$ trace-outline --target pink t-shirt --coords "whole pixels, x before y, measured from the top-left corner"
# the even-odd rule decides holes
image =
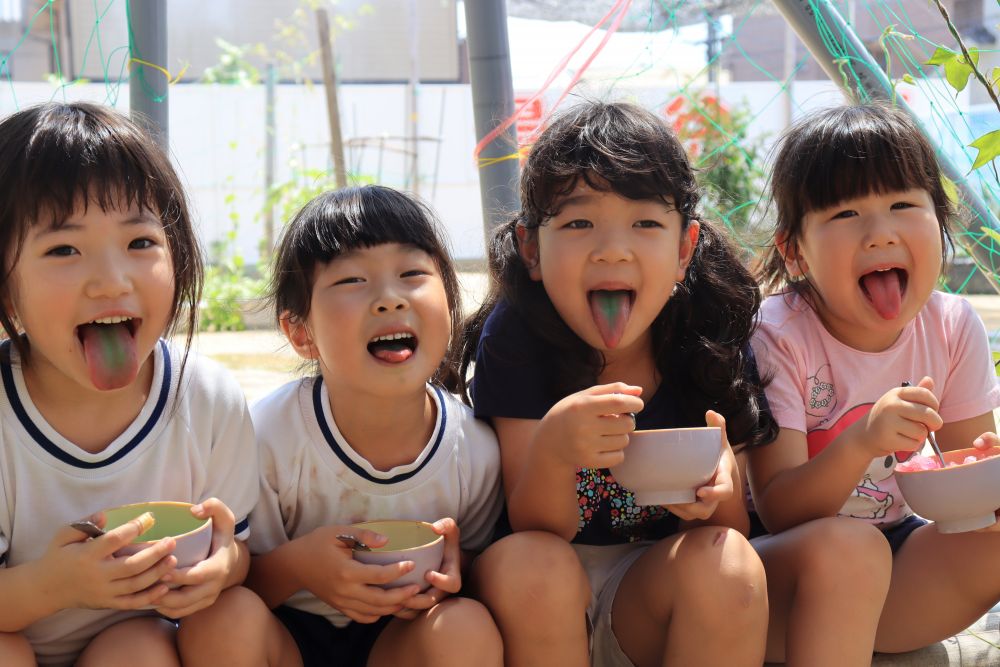
[[[853,422],[865,416],[884,393],[906,381],[916,383],[925,375],[933,378],[943,421],[949,423],[979,416],[1000,406],[1000,394],[984,325],[967,301],[960,297],[935,291],[924,307],[889,349],[872,353],[856,350],[836,340],[825,328],[815,313],[798,294],[790,293],[768,297],[761,308],[761,323],[752,342],[762,377],[773,377],[765,391],[772,413],[780,427],[805,432],[810,458],[816,456]],[[901,495],[893,475],[894,465],[910,456],[911,452],[898,452],[893,456],[874,459],[855,489],[840,511],[840,515],[864,519],[881,526],[890,526],[913,513]]]

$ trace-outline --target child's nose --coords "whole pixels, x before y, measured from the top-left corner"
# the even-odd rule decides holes
[[[630,244],[621,235],[615,234],[608,234],[599,240],[598,244],[593,250],[591,256],[593,261],[610,263],[615,262],[630,261],[634,256]]]
[[[895,245],[899,240],[897,227],[888,216],[876,214],[872,216],[866,228],[866,235],[865,240],[866,246],[872,248],[890,245]]]
[[[397,311],[405,311],[408,307],[408,300],[395,290],[391,289],[384,289],[372,303],[372,311],[376,314]]]
[[[106,259],[94,262],[87,288],[88,297],[97,298],[114,298],[129,293],[132,289],[132,281],[127,269],[114,260]]]

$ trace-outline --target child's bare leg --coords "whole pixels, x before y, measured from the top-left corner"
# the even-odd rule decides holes
[[[33,667],[37,664],[32,647],[26,638],[21,633],[0,633],[0,665],[12,667]]]
[[[465,667],[472,664],[478,667],[503,667],[503,644],[498,630],[488,610],[479,602],[466,598],[450,597],[412,620],[394,619],[379,636],[369,656],[367,666],[372,667]]]
[[[667,665],[694,665],[734,667],[744,665],[759,667],[764,659],[768,614],[764,568],[751,545],[738,532],[722,527],[699,527],[663,540],[649,548],[630,568],[619,585],[612,608],[612,627],[620,647],[636,667]]]
[[[553,665],[564,667],[583,667],[589,664],[589,642],[586,623],[586,611],[591,595],[589,581],[573,548],[564,540],[550,533],[527,531],[509,535],[490,546],[473,564],[469,590],[491,611],[503,639],[505,663],[509,667],[549,667]]]
[[[297,646],[285,627],[273,614],[256,594],[244,587],[234,587],[223,591],[213,605],[181,620],[177,638],[178,652],[185,667],[212,666],[224,665],[233,666],[301,667],[302,663]]]
[[[882,652],[902,652],[916,649],[944,639],[966,628],[1000,600],[1000,568],[996,567],[1000,552],[1000,532],[973,532],[954,534],[942,534],[931,524],[915,530],[895,555],[890,589],[877,632],[875,649]]]
[[[176,629],[173,623],[158,617],[144,616],[125,620],[108,627],[94,638],[83,652],[77,662],[75,667],[135,667],[139,655],[143,667],[180,667],[175,641]]]
[[[871,664],[876,630],[892,574],[892,557],[888,542],[877,528],[865,522],[848,518],[828,518],[809,522],[776,535],[760,538],[753,543],[766,569],[769,611],[767,662],[784,662],[791,667],[846,667]]]

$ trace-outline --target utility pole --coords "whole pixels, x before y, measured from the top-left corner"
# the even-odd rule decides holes
[[[406,106],[408,111],[407,126],[407,135],[409,139],[409,187],[414,194],[419,194],[420,177],[419,171],[419,23],[418,0],[409,0],[409,20],[410,74],[408,86],[408,101]]]
[[[169,119],[167,62],[167,30],[166,3],[162,0],[127,0],[126,6],[129,30],[129,47],[131,62],[129,85],[130,112],[133,119],[149,131],[165,151],[169,150],[168,123]]]
[[[338,189],[346,187],[347,181],[340,121],[337,86],[328,14],[325,8],[316,8],[316,14],[321,52],[322,67],[327,104],[331,152],[334,167],[335,183]]]
[[[468,49],[477,140],[487,136],[504,120],[512,116],[515,110],[507,28],[506,0],[473,0],[465,3]],[[520,208],[516,185],[518,177],[518,159],[498,159],[479,169],[480,189],[486,237],[511,214]],[[506,157],[517,152],[516,127],[512,125],[484,148],[480,156],[481,160]]]
[[[275,93],[276,81],[276,67],[274,63],[267,64],[265,123],[265,192],[263,254],[265,259],[269,258],[274,246],[274,231],[275,227],[274,206],[272,195],[275,177],[276,147]]]

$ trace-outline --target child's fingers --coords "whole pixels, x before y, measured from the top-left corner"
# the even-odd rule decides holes
[[[461,588],[461,577],[454,574],[447,574],[431,570],[426,573],[425,578],[431,585],[432,587],[451,594],[457,594]],[[408,604],[407,606],[413,606]]]
[[[610,395],[619,394],[637,397],[641,395],[643,390],[641,387],[621,382],[616,382],[607,384],[592,386],[582,392],[593,395]]]
[[[65,525],[59,527],[52,539],[52,545],[60,547],[79,542],[85,542],[89,537],[81,531],[76,529],[69,525]]]
[[[109,556],[132,541],[153,526],[154,520],[151,513],[147,512],[142,515],[123,524],[107,532],[102,536],[92,541],[93,548],[105,556]],[[154,548],[167,541],[165,539],[149,548]],[[161,553],[157,558],[161,557],[167,553]]]
[[[643,409],[644,403],[640,397],[619,393],[612,394],[600,394],[588,396],[587,407],[590,413],[596,416],[618,416],[627,417],[631,421],[630,413],[638,413]]]
[[[191,507],[192,514],[201,519],[208,517],[212,518],[214,531],[226,534],[233,534],[235,529],[235,517],[232,512],[222,501],[213,497]]]
[[[910,386],[899,389],[899,398],[910,403],[928,408],[935,411],[941,406],[937,398],[930,389],[924,386]],[[933,386],[933,382],[929,383]]]
[[[338,534],[351,536],[356,540],[369,547],[380,547],[385,545],[389,541],[386,536],[370,530],[351,527],[345,527],[342,529],[338,530]],[[352,548],[340,540],[336,540],[336,544],[349,550]]]
[[[986,432],[976,438],[973,442],[974,447],[978,449],[988,449],[992,447],[1000,446],[1000,436],[992,432]]]
[[[124,610],[134,610],[148,608],[156,606],[164,595],[169,592],[169,588],[164,584],[156,584],[147,589],[130,594],[117,596],[112,599],[109,605],[110,608]]]
[[[168,555],[152,566],[137,573],[114,580],[111,585],[113,594],[117,596],[129,595],[149,588],[162,581],[167,574],[173,572],[177,561],[173,555]]]

